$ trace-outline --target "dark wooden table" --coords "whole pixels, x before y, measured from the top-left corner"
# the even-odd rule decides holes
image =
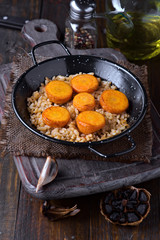
[[[72,205],[76,203],[81,210],[79,214],[75,216],[54,222],[50,221],[41,213],[42,201],[33,198],[25,192],[21,184],[15,164],[12,156],[8,155],[0,159],[0,239],[7,240],[35,240],[39,239],[70,240],[85,240],[89,239],[96,240],[110,240],[114,239],[119,240],[160,240],[160,178],[149,181],[138,185],[147,189],[151,194],[151,210],[147,218],[137,227],[125,227],[115,226],[107,222],[100,213],[99,206],[99,201],[102,194],[97,194],[90,196],[64,200],[65,204]],[[63,40],[64,25],[64,21],[66,17],[69,6],[69,0],[39,0],[30,1],[26,0],[22,1],[0,0],[0,17],[8,15],[23,18],[24,20],[42,18],[52,20],[57,26],[62,34],[61,37]],[[31,47],[23,40],[19,29],[12,29],[8,27],[0,26],[0,64],[7,64],[11,62],[18,48],[22,48],[26,51],[30,51]],[[152,100],[159,112],[160,112],[160,63],[160,56],[155,59],[137,64],[146,64],[148,67],[150,92]],[[106,47],[104,29],[105,25],[103,20],[98,20],[99,38],[98,43],[98,47]],[[97,12],[104,12],[104,1],[97,1]]]

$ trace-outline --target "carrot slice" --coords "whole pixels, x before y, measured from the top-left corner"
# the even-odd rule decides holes
[[[101,94],[100,99],[100,104],[104,110],[110,112],[110,113],[119,114],[127,110],[129,106],[129,102],[128,99],[125,94],[117,90],[115,90],[109,89],[111,90],[106,90]]]
[[[46,87],[45,88],[47,96],[50,100],[51,101],[58,104],[62,104],[65,103],[71,99],[73,91],[71,86],[65,82],[63,81],[54,80],[50,82],[46,85]]]
[[[85,92],[83,93],[79,93],[74,97],[73,102],[73,106],[79,110],[80,111],[85,111],[92,110],[95,106],[95,101],[94,97],[89,93]]]
[[[68,110],[63,107],[57,106],[52,106],[44,110],[42,114],[42,118],[45,124],[49,126],[54,128],[55,127],[63,127],[69,122],[70,118],[70,114]]]
[[[71,79],[71,85],[74,90],[74,91],[79,93],[82,92],[86,92],[91,93],[95,91],[96,90],[97,90],[99,84],[97,78],[95,76],[88,74],[81,74],[76,76]]]
[[[89,134],[99,130],[105,126],[105,118],[102,114],[95,111],[86,111],[82,112],[77,116],[76,121],[79,131],[85,134]]]

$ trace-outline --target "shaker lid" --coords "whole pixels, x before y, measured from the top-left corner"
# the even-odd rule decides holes
[[[88,19],[92,18],[92,16],[95,10],[96,6],[95,1],[91,0],[71,0],[70,5],[70,14],[73,19]]]

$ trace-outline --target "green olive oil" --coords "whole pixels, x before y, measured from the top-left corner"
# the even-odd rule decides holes
[[[113,23],[116,22],[118,33],[119,34],[115,34],[115,32],[111,30],[111,29],[107,24],[107,46],[111,48],[118,49],[130,60],[144,60],[152,58],[160,54],[160,16],[148,14],[148,15],[137,13],[131,12],[133,13],[128,13],[128,14],[130,18],[133,23],[133,29],[127,34],[123,31],[123,27],[120,20],[117,24],[116,16],[112,19]]]

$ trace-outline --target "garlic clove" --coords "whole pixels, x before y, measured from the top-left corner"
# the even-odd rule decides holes
[[[57,175],[58,171],[58,165],[56,160],[54,159],[56,158],[51,158],[49,155],[46,160],[44,165],[40,174],[36,188],[36,192],[38,192],[42,186],[43,186],[49,183],[54,180]]]

